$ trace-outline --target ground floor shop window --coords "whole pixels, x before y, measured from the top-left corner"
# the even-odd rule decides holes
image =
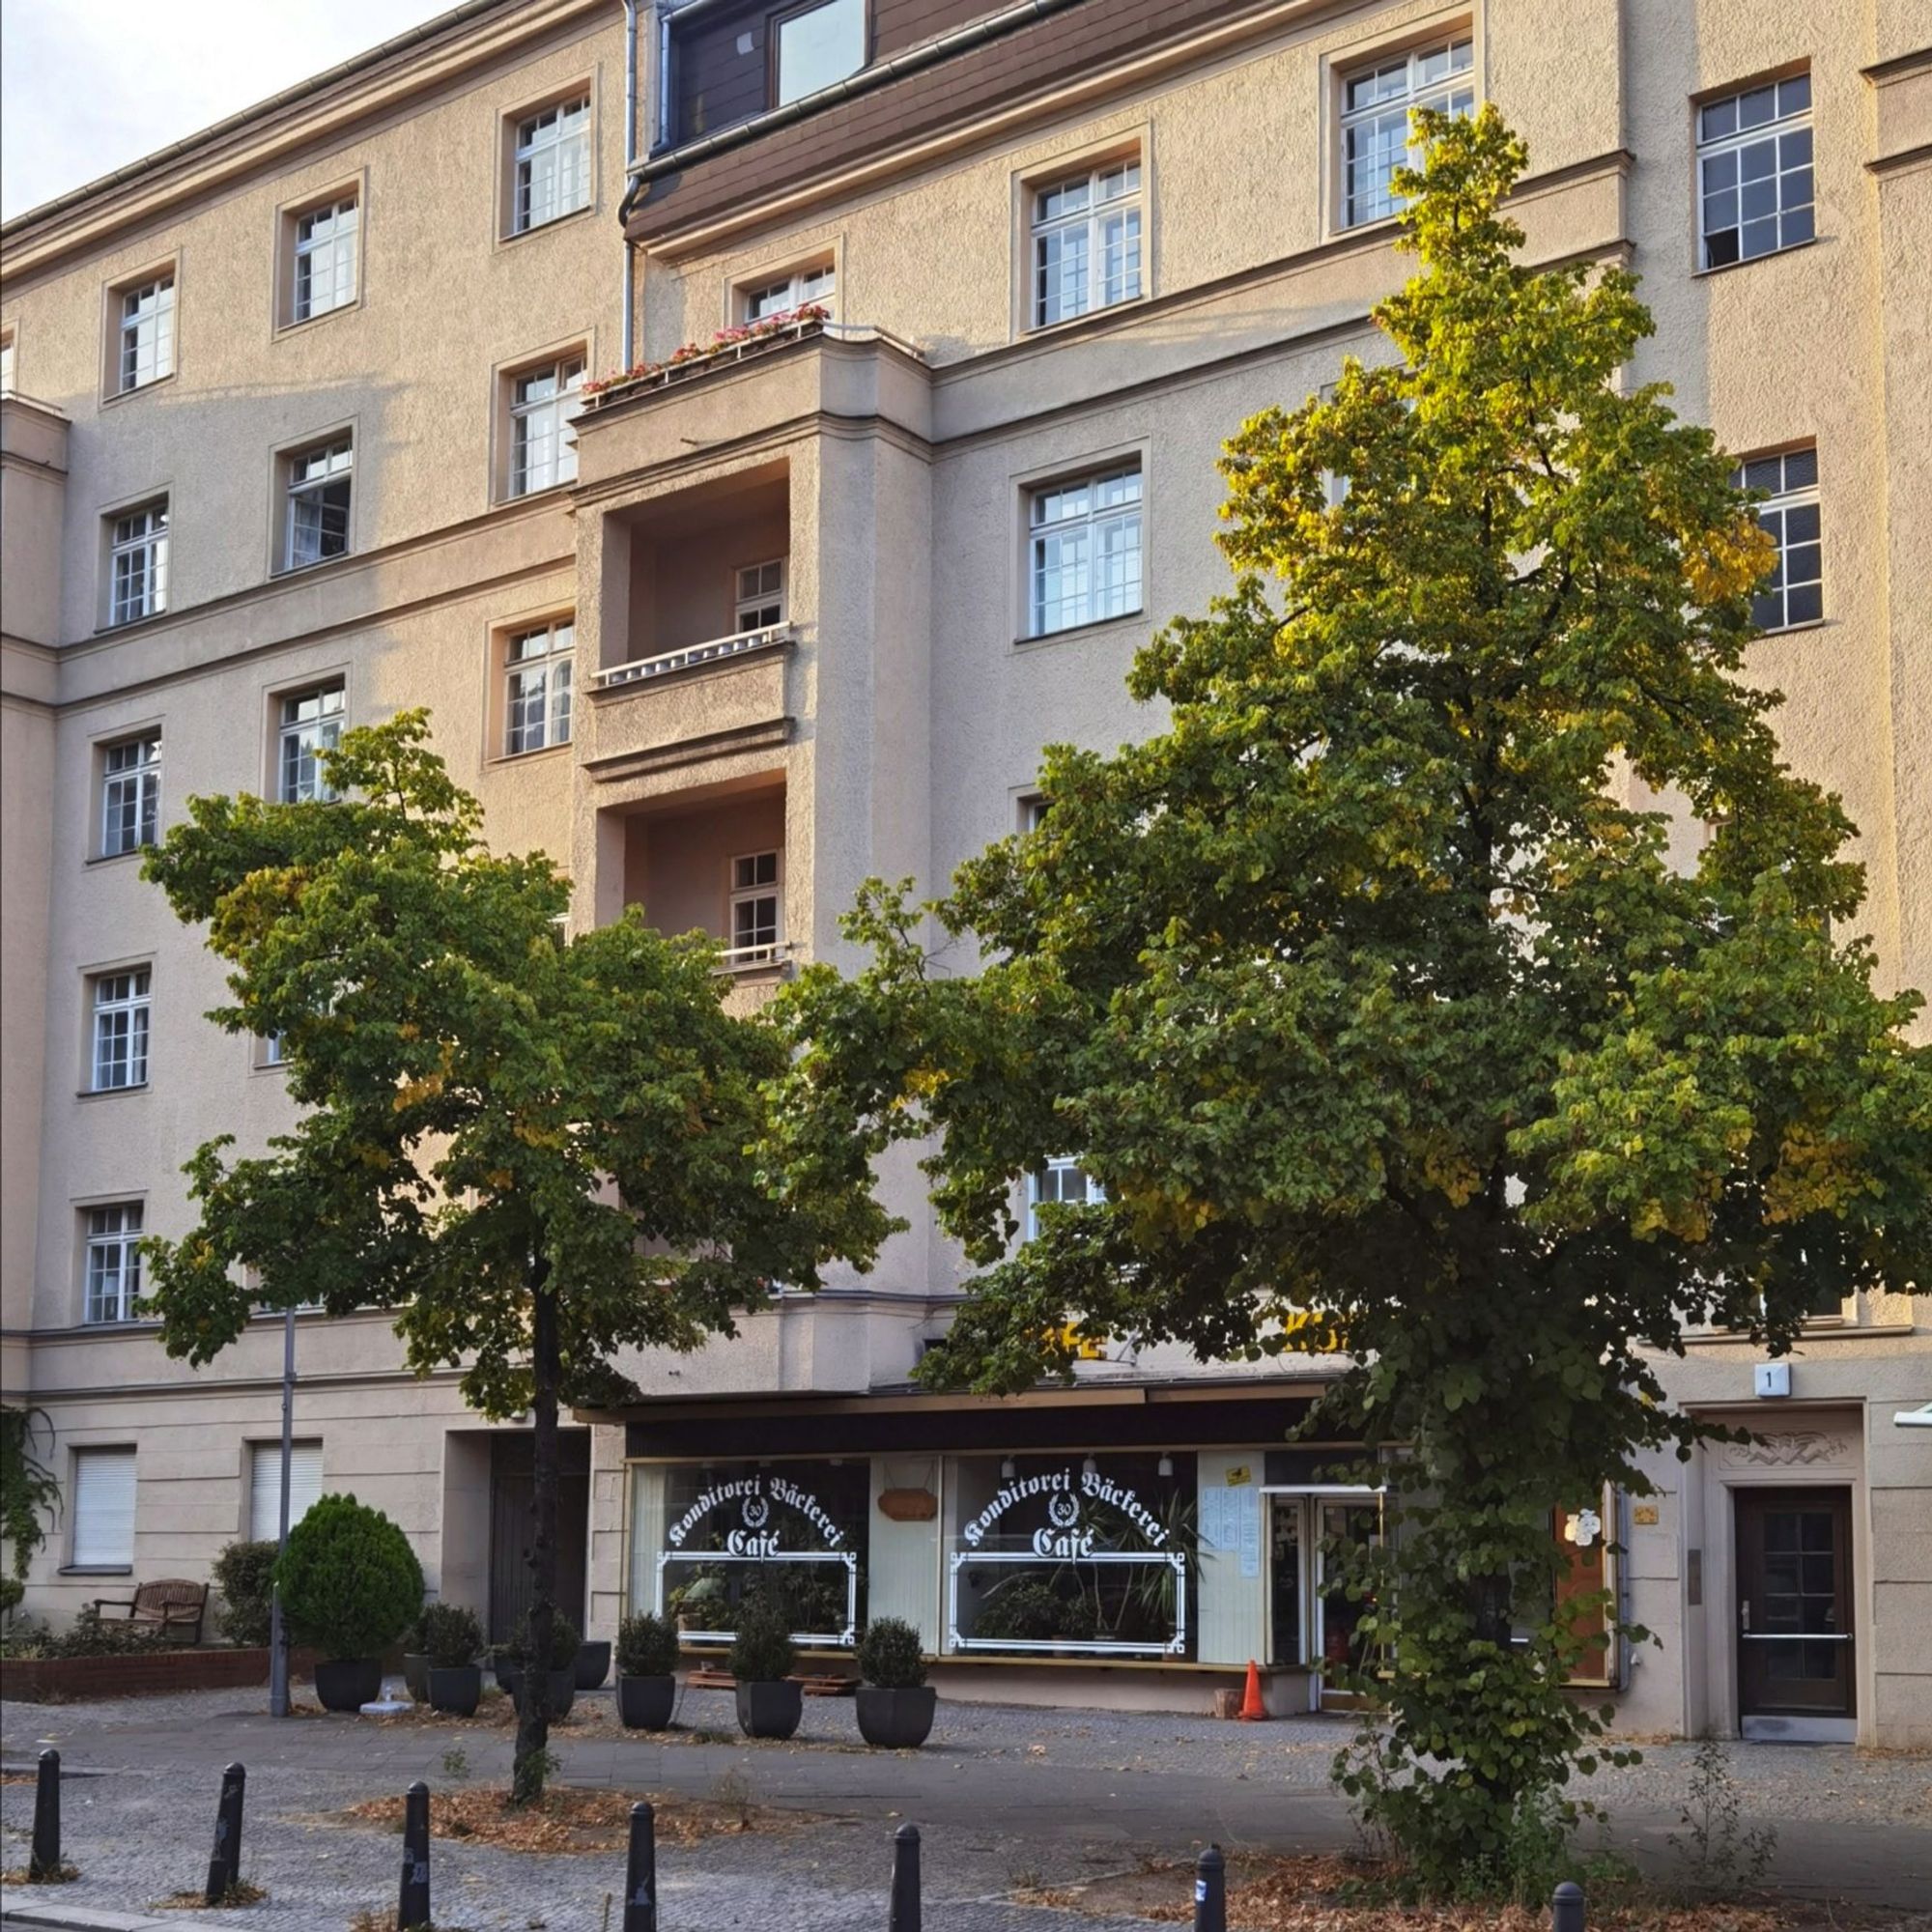
[[[1130,1453],[960,1457],[951,1464],[952,1524],[946,1556],[948,1651],[960,1654],[996,1653],[1182,1659],[1193,1656],[1196,1523],[1195,1459],[1191,1454]]]
[[[852,1646],[863,1616],[869,1471],[864,1460],[670,1466],[651,1473],[662,1485],[650,1507],[660,1523],[651,1559],[655,1610],[673,1617],[687,1645],[722,1645],[730,1642],[748,1599],[761,1592],[775,1595],[784,1606],[797,1642],[820,1648]]]

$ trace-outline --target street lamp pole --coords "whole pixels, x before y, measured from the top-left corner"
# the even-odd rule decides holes
[[[281,1448],[279,1479],[278,1556],[287,1549],[291,1505],[293,1407],[295,1380],[296,1318],[292,1306],[284,1313],[284,1357],[282,1378]],[[270,1707],[271,1717],[284,1718],[290,1716],[288,1641],[278,1585],[271,1595]]]

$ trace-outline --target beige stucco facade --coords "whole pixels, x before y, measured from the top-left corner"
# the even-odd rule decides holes
[[[83,1321],[84,1215],[99,1204],[139,1203],[148,1234],[188,1227],[180,1163],[216,1132],[257,1145],[288,1118],[280,1072],[203,1020],[220,976],[126,856],[100,855],[101,748],[158,728],[163,826],[193,793],[272,786],[279,700],[340,678],[350,724],[420,703],[497,846],[547,848],[572,868],[581,923],[639,901],[662,923],[732,935],[734,858],[776,853],[782,952],[738,962],[739,999],[757,1000],[789,960],[846,957],[837,921],[868,874],[937,881],[1017,820],[1045,743],[1111,744],[1151,728],[1122,684],[1135,644],[1224,583],[1214,540],[1219,443],[1252,411],[1319,389],[1348,355],[1379,353],[1367,310],[1407,272],[1386,223],[1344,226],[1339,127],[1346,77],[1416,43],[1467,36],[1473,83],[1528,139],[1532,168],[1516,206],[1534,261],[1628,261],[1659,322],[1631,377],[1673,381],[1680,408],[1741,454],[1816,444],[1823,526],[1823,622],[1764,640],[1753,664],[1788,695],[1779,724],[1793,765],[1841,791],[1858,825],[1883,981],[1932,987],[1932,36],[1915,0],[1397,0],[1241,5],[1119,60],[1098,28],[1086,70],[680,223],[674,174],[654,234],[625,249],[625,20],[617,0],[496,0],[8,228],[0,313],[15,360],[4,427],[4,1388],[46,1411],[64,1481],[78,1450],[135,1449],[134,1576],[197,1575],[248,1522],[250,1448],[278,1433],[281,1326],[265,1321],[205,1372],[169,1362],[146,1323]],[[1737,1729],[1732,1508],[1741,1486],[1837,1484],[1851,1501],[1860,1739],[1932,1743],[1932,1433],[1892,1419],[1932,1398],[1932,1298],[1894,1294],[1850,1305],[1795,1357],[1788,1397],[1755,1398],[1747,1344],[1715,1337],[1665,1369],[1679,1401],[1773,1431],[1770,1459],[1670,1464],[1622,1569],[1631,1612],[1661,1634],[1624,1672],[1624,1718],[1634,1730]],[[491,1610],[491,1442],[445,1378],[405,1378],[384,1321],[299,1319],[296,1435],[322,1442],[325,1479],[390,1511],[417,1543],[432,1588]],[[960,1272],[903,1161],[886,1179],[910,1224],[872,1275],[814,1303],[785,1299],[696,1358],[624,1364],[653,1398],[858,1397],[902,1384]],[[1760,260],[1699,270],[1692,103],[1731,86],[1809,73],[1818,239]],[[657,358],[743,316],[743,290],[829,259],[832,324],[672,383],[613,390],[580,419],[575,481],[510,497],[514,377],[574,355],[599,375],[618,366],[628,289],[639,355]],[[1029,637],[1025,506],[1039,482],[1134,466],[1142,477],[1141,592],[1131,614]],[[1142,295],[1051,328],[1029,327],[1029,209],[1039,183],[1130,154],[1141,166]],[[583,1596],[594,1633],[650,1591],[639,1552],[660,1481],[618,1426],[591,1429]],[[567,745],[507,756],[504,640],[561,617],[575,621],[575,717]],[[588,195],[582,210],[511,235],[517,126],[562,99],[587,101]],[[134,964],[152,972],[150,1075],[135,1089],[85,1093],[92,977]],[[284,569],[289,455],[344,437],[355,451],[344,554]],[[352,194],[361,214],[353,299],[298,324],[285,301],[293,216]],[[165,494],[170,513],[167,610],[109,627],[108,522]],[[1191,1657],[1231,1668],[1270,1641],[1256,1574],[1228,1552],[1207,1563]],[[943,1576],[925,1529],[874,1518],[871,1608],[902,1608],[941,1646]],[[118,292],[174,274],[174,373],[109,396]],[[119,1582],[75,1571],[70,1521],[35,1562],[28,1607],[62,1616]],[[737,621],[736,572],[782,560],[782,622],[754,638]],[[1248,1480],[1242,1451],[1200,1435],[1200,1481]],[[638,78],[646,139],[659,95],[648,7]],[[1206,1680],[1177,1675],[1147,1695],[1198,1705]],[[867,1451],[874,1489],[899,1486],[905,1458]],[[1186,1378],[1193,1365],[1147,1362],[1122,1379]]]

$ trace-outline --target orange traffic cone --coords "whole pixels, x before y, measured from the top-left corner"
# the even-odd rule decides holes
[[[1251,1659],[1248,1665],[1242,1705],[1237,1715],[1241,1720],[1266,1720],[1269,1717],[1263,1700],[1259,1670],[1256,1662]]]

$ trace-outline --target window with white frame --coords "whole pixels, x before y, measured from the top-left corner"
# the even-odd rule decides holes
[[[136,1490],[136,1451],[130,1447],[87,1447],[74,1450],[71,1565],[79,1570],[129,1570],[133,1564]]]
[[[830,259],[808,267],[800,268],[783,276],[741,290],[744,319],[748,324],[789,313],[807,305],[829,305],[836,291],[836,267]]]
[[[1772,575],[1752,597],[1752,616],[1757,629],[1768,633],[1822,619],[1822,548],[1817,455],[1813,446],[1774,455],[1748,458],[1740,465],[1733,479],[1740,488],[1770,493],[1756,507],[1757,522],[1776,545],[1776,561]]]
[[[172,272],[122,293],[118,296],[117,391],[126,393],[172,375],[174,367],[175,284]]]
[[[1051,1204],[1081,1206],[1104,1202],[1104,1189],[1084,1170],[1076,1156],[1060,1156],[1049,1159],[1045,1165],[1029,1177],[1026,1232],[1029,1241],[1039,1233],[1038,1213],[1041,1207]]]
[[[590,205],[589,145],[590,101],[586,94],[562,100],[522,120],[516,128],[512,232],[522,234]]]
[[[359,206],[353,193],[298,214],[295,222],[291,313],[294,322],[303,322],[352,303],[355,298],[359,241]]]
[[[1142,171],[1138,157],[1121,159],[1035,190],[1032,197],[1032,326],[1041,327],[1140,297],[1142,290]]]
[[[109,622],[117,626],[164,611],[167,601],[169,507],[166,497],[112,518],[109,535],[110,575]]]
[[[1037,638],[1096,621],[1131,614],[1142,610],[1142,474],[1137,463],[1033,491],[1029,505],[1029,635]]]
[[[1474,113],[1473,39],[1465,34],[1435,41],[1387,57],[1344,76],[1341,128],[1343,225],[1353,226],[1390,216],[1406,204],[1393,188],[1393,172],[1410,161],[1409,116],[1411,108],[1428,107],[1463,117]]]
[[[282,1446],[279,1440],[250,1443],[248,1537],[257,1541],[277,1541],[280,1531]],[[293,1529],[322,1494],[323,1469],[323,1442],[319,1439],[296,1439],[290,1443],[289,1528]]]
[[[98,1093],[141,1086],[148,1078],[151,987],[151,970],[145,967],[97,976],[92,982],[91,1090]]]
[[[325,776],[319,753],[339,745],[346,707],[346,689],[340,680],[280,699],[276,765],[278,801],[285,804],[330,800],[336,795]]]
[[[353,440],[345,436],[292,455],[287,461],[287,503],[285,532],[285,563],[288,568],[303,568],[348,553],[353,471]]]
[[[564,618],[529,630],[513,633],[507,640],[506,753],[514,755],[567,743],[571,737],[574,634],[574,619]]]
[[[776,106],[808,97],[859,71],[866,63],[866,0],[818,0],[778,17],[773,24],[776,70]]]
[[[100,854],[104,857],[118,856],[156,843],[158,834],[160,767],[162,741],[159,731],[151,731],[103,748],[102,754]]]
[[[584,366],[582,356],[572,356],[512,378],[510,496],[521,496],[575,480],[577,473],[575,418],[581,410]]]
[[[258,1037],[256,1065],[265,1068],[275,1068],[286,1065],[286,1048],[285,1036],[278,1031]]]
[[[785,559],[778,559],[740,567],[735,571],[734,632],[740,634],[773,628],[785,623]]]
[[[730,926],[730,958],[733,965],[766,964],[775,957],[781,936],[781,856],[774,850],[733,857],[731,862]]]
[[[1765,256],[1814,238],[1811,107],[1808,72],[1750,88],[1698,105],[1697,151],[1702,268],[1709,269]]]
[[[142,1235],[143,1208],[138,1202],[93,1207],[85,1211],[84,1287],[83,1321],[90,1324],[132,1321],[141,1291],[141,1267],[138,1244]]]

